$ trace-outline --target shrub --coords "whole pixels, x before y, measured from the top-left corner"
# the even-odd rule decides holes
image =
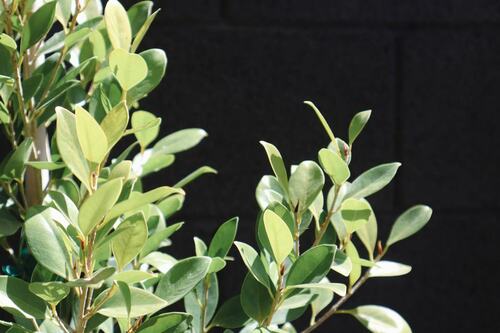
[[[255,227],[258,249],[236,240],[238,218],[230,219],[219,227],[209,244],[194,237],[196,256],[177,260],[163,251],[183,223],[170,223],[183,205],[186,185],[202,175],[216,171],[208,166],[200,167],[173,185],[144,190],[142,184],[144,178],[174,163],[176,155],[197,145],[207,134],[201,129],[184,129],[157,140],[161,119],[152,113],[140,109],[140,101],[158,85],[165,73],[167,58],[161,49],[139,51],[142,41],[157,14],[151,1],[138,2],[126,11],[117,0],[108,1],[103,11],[100,0],[62,0],[52,1],[0,0],[0,123],[12,150],[0,163],[0,243],[10,258],[0,279],[0,307],[11,315],[11,321],[0,321],[6,332],[191,332],[204,333],[214,329],[239,329],[243,332],[295,332],[291,322],[310,311],[310,325],[303,332],[312,331],[334,314],[351,314],[372,332],[410,332],[409,324],[395,312],[385,307],[370,305],[344,310],[343,305],[369,278],[406,275],[412,267],[382,259],[393,245],[420,230],[430,220],[431,210],[425,206],[413,206],[397,219],[386,242],[379,241],[376,216],[366,198],[385,187],[395,175],[400,163],[383,164],[368,170],[349,183],[352,145],[370,118],[370,111],[359,112],[351,121],[347,142],[335,137],[323,116],[311,102],[305,102],[316,112],[328,135],[328,146],[318,151],[318,161],[304,161],[288,169],[275,145],[261,141],[274,174],[262,177],[255,192],[261,210]],[[235,261],[249,268],[239,294],[219,304],[217,273],[226,267],[233,242],[242,258]],[[185,312],[169,312],[170,306],[183,299]],[[304,234],[312,236],[313,242],[304,241]]]

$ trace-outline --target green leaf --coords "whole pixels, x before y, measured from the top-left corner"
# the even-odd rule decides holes
[[[122,214],[135,210],[147,204],[158,201],[167,197],[174,194],[184,194],[184,190],[165,186],[163,186],[144,193],[133,192],[129,199],[122,201],[117,204],[110,210],[105,219],[105,223],[113,219],[118,217]]]
[[[248,269],[250,273],[254,276],[254,278],[267,288],[269,288],[269,278],[267,274],[266,270],[257,252],[249,245],[242,242],[235,242],[235,246],[236,246],[241,256],[244,263]]]
[[[147,127],[148,124],[157,122],[158,117],[151,113],[146,111],[135,111],[132,115],[131,122],[133,130],[138,129],[145,127],[147,128],[143,130],[138,130],[134,132],[134,136],[135,135],[143,151],[152,141],[154,141],[158,135],[159,131],[159,124],[152,127]]]
[[[48,33],[54,21],[56,5],[57,1],[52,1],[47,3],[42,6],[35,12],[29,17],[28,21],[23,28],[22,32],[21,43],[21,47],[20,52],[23,53],[29,48],[39,41],[43,37]]]
[[[61,169],[65,167],[66,166],[65,164],[61,162],[45,161],[27,161],[25,164],[39,170],[47,170],[52,171]]]
[[[147,63],[145,61],[140,55],[130,53],[120,48],[112,51],[109,57],[109,61],[110,67],[123,90],[127,91],[138,84],[146,78],[148,71]]]
[[[170,217],[171,216],[180,210],[183,206],[184,200],[184,196],[180,194],[175,194],[158,203],[157,204],[158,208],[161,210],[165,217],[166,218]]]
[[[127,160],[119,162],[115,165],[114,165],[109,175],[109,180],[117,178],[124,178],[122,179],[126,181],[126,180],[130,179],[131,173],[132,162]]]
[[[108,153],[114,145],[121,139],[124,134],[128,124],[129,118],[129,113],[127,107],[125,103],[121,102],[112,108],[106,115],[102,121],[100,125],[106,136],[108,144]]]
[[[305,212],[313,202],[321,190],[324,184],[324,176],[320,167],[314,161],[305,161],[300,163],[290,177],[289,186],[289,193],[292,206],[300,212]]]
[[[353,143],[358,136],[361,132],[370,118],[371,114],[371,110],[366,110],[368,111],[363,111],[356,114],[352,119],[349,126],[349,144],[351,147]]]
[[[397,162],[393,163],[389,163],[380,165],[372,168],[362,174],[354,180],[349,188],[345,198],[353,197],[356,198],[363,198],[367,197],[372,194],[377,192],[386,186],[392,180],[401,164]]]
[[[86,159],[91,162],[99,164],[103,161],[108,151],[108,143],[106,135],[100,126],[92,116],[84,109],[77,105],[75,110],[76,130],[81,149]]]
[[[192,291],[185,296],[184,301],[184,305],[185,311],[189,313],[193,316],[192,325],[193,332],[200,333],[204,332],[208,323],[210,322],[215,312],[218,303],[219,295],[219,288],[216,274],[209,274],[206,278],[201,281]],[[202,307],[204,307],[204,319],[203,328],[201,327]]]
[[[34,282],[29,284],[29,290],[34,294],[48,303],[53,305],[57,305],[60,301],[67,297],[70,291],[70,287],[61,282]]]
[[[117,273],[113,278],[116,281],[122,281],[126,283],[131,284],[138,283],[155,277],[156,275],[143,271],[137,270],[128,270],[130,271],[125,271]]]
[[[389,237],[387,241],[387,246],[390,246],[395,243],[411,236],[417,232],[421,229],[427,224],[430,219],[432,215],[432,210],[430,207],[423,205],[418,205],[410,208],[397,218],[397,219],[392,227]]]
[[[290,253],[292,251],[294,242],[291,234],[289,229],[287,225],[282,219],[279,215],[270,210],[266,210],[263,216],[263,220],[266,233],[271,249],[269,249],[273,256],[278,266],[281,265]]]
[[[7,276],[0,276],[0,307],[14,316],[28,318],[38,318],[40,319],[45,318],[46,305],[41,299],[33,297],[33,295],[29,290],[28,283],[18,278]]]
[[[173,133],[167,136],[160,140],[155,144],[153,149],[156,151],[165,153],[166,154],[174,154],[191,149],[199,143],[203,139],[208,135],[203,129],[193,128],[188,129],[184,129]]]
[[[211,173],[212,174],[217,174],[217,170],[214,169],[208,166],[202,166],[189,174],[174,185],[174,187],[178,187],[180,188],[184,187],[199,177],[205,174]]]
[[[358,252],[356,248],[352,242],[350,242],[346,245],[345,249],[346,253],[350,260],[352,264],[352,268],[350,273],[349,276],[349,280],[350,286],[352,286],[357,282],[361,275],[361,271],[360,258]]]
[[[346,311],[360,321],[360,323],[373,333],[385,333],[389,332],[394,333],[411,333],[412,331],[408,324],[401,316],[391,309],[385,307],[373,305],[367,305],[365,306],[360,306],[352,310]]]
[[[144,263],[149,265],[153,267],[159,271],[159,272],[164,273],[168,272],[175,264],[177,262],[175,258],[167,254],[155,251],[149,254],[145,257],[140,259],[140,263]]]
[[[17,48],[17,46],[15,40],[13,39],[8,35],[4,33],[1,33],[0,36],[0,44],[6,47],[11,50],[16,50]]]
[[[81,207],[78,219],[78,223],[82,232],[86,237],[92,230],[92,229],[102,222],[105,217],[115,204],[119,197],[122,189],[123,181],[120,177],[116,179],[112,179],[101,186],[90,196],[84,201]]]
[[[308,250],[301,255],[297,259],[290,269],[287,278],[286,285],[289,286],[320,282],[330,270],[336,251],[336,246],[328,245],[318,245]]]
[[[173,164],[175,160],[175,155],[169,154],[164,154],[160,152],[156,152],[152,149],[148,149],[138,154],[134,157],[132,167],[134,174],[138,177],[143,177],[151,173],[156,172]]]
[[[25,165],[29,158],[33,147],[31,138],[27,138],[21,143],[9,157],[0,164],[1,175],[0,176],[0,180],[4,180],[8,181],[14,179],[21,180],[25,169]]]
[[[137,331],[137,333],[177,333],[184,332],[188,331],[190,323],[192,319],[192,315],[185,313],[165,313],[152,317],[151,317],[144,322]]]
[[[207,257],[191,257],[178,261],[159,281],[155,294],[166,301],[171,305],[182,298],[198,284],[207,274],[211,261],[211,259]]]
[[[330,291],[342,297],[346,295],[346,293],[347,289],[345,285],[340,283],[326,283],[322,282],[324,283],[312,283],[300,284],[289,286],[287,286],[285,290],[302,289],[317,289],[325,291]]]
[[[21,223],[13,216],[11,215],[7,209],[3,208],[1,209],[0,210],[0,239],[4,237],[10,236],[16,233],[19,228],[21,227]]]
[[[167,58],[164,51],[160,49],[149,49],[139,54],[145,61],[148,68],[148,72],[146,78],[137,85],[130,90],[127,96],[127,99],[132,102],[140,99],[144,97],[151,92],[154,88],[158,86],[165,74],[166,70],[167,62]],[[135,45],[135,39],[134,42]]]
[[[33,96],[35,96],[41,87],[41,84],[43,80],[43,75],[41,74],[36,74],[25,80],[24,79],[22,83],[23,91],[23,97],[25,102],[28,103]]]
[[[322,167],[326,174],[330,176],[335,184],[339,186],[349,179],[350,175],[350,171],[347,164],[340,155],[336,153],[329,149],[324,148],[319,151],[319,160]]]
[[[104,19],[109,38],[114,49],[121,49],[128,51],[130,47],[132,40],[132,34],[130,22],[126,11],[120,3],[116,0],[111,0],[107,2],[104,13]]]
[[[106,280],[115,274],[116,270],[114,267],[104,267],[93,273],[91,277],[82,278],[66,282],[66,285],[70,287],[85,287],[96,288],[94,289],[100,288],[105,281]]]
[[[238,328],[243,326],[249,321],[249,317],[245,313],[241,305],[240,298],[240,294],[227,300],[219,309],[216,313],[210,325],[215,327],[230,328]]]
[[[264,141],[260,141],[261,145],[263,146],[266,151],[269,161],[274,172],[283,189],[288,189],[288,177],[286,169],[281,155],[278,149],[272,144]]]
[[[132,52],[135,52],[140,44],[142,40],[149,28],[156,16],[160,10],[161,9],[158,9],[148,17],[142,26],[137,33],[131,48]]]
[[[265,320],[271,312],[273,300],[270,295],[267,289],[249,273],[245,277],[242,287],[240,297],[241,306],[247,316],[253,318],[259,323]]]
[[[265,210],[268,206],[275,202],[282,203],[286,195],[283,188],[281,186],[276,177],[268,175],[262,177],[257,186],[256,191],[256,199],[258,203],[261,210]]]
[[[218,229],[213,237],[208,249],[208,256],[212,257],[216,257],[225,258],[229,251],[235,238],[238,226],[239,217],[234,217],[222,224]]]
[[[153,313],[163,308],[168,305],[168,303],[155,295],[145,290],[134,287],[130,287],[130,295],[131,301],[130,316],[126,304],[121,293],[116,293],[107,301],[103,305],[97,312],[105,316],[116,318],[135,318]],[[108,290],[104,290],[95,300],[95,304],[98,304],[101,299],[107,294]]]
[[[127,319],[129,319],[130,318],[132,302],[130,289],[127,283],[121,281],[117,281],[117,284],[122,297],[125,305],[125,308],[127,312]]]
[[[70,241],[68,237],[60,227],[43,213],[39,213],[29,218],[25,223],[24,228],[26,234],[27,242],[37,262],[52,272],[62,277],[67,279],[71,276],[72,268],[70,256],[68,249],[68,245]]]
[[[390,261],[378,261],[374,266],[370,268],[369,273],[369,277],[392,277],[405,275],[411,272],[412,267],[410,266]]]
[[[91,188],[89,183],[90,179],[90,171],[88,163],[79,144],[77,133],[75,116],[69,111],[60,107],[56,107],[57,123],[56,133],[57,139],[57,144],[59,152],[63,160],[70,170],[86,187],[89,191]]]
[[[226,261],[222,258],[218,257],[213,257],[207,274],[216,273],[222,270],[226,265]]]
[[[129,20],[131,26],[132,36],[136,35],[139,30],[146,20],[151,13],[153,5],[153,1],[140,1],[135,4],[128,9],[127,13]]]
[[[371,213],[368,219],[367,223],[366,223],[355,231],[357,235],[365,247],[371,259],[375,256],[373,256],[378,238],[377,237],[378,233],[378,229],[377,222],[373,209],[369,205]]]
[[[114,238],[111,243],[113,253],[117,262],[117,266],[120,271],[123,267],[133,260],[141,251],[148,237],[148,229],[142,213],[138,213],[129,217],[118,226],[117,232],[121,229],[125,230]]]
[[[364,200],[349,198],[342,203],[340,210],[342,218],[345,224],[347,233],[351,234],[363,227],[367,224],[372,212],[370,205]]]
[[[92,31],[90,28],[84,27],[82,29],[76,30],[68,35],[66,37],[64,40],[64,44],[68,50],[70,48],[77,43],[79,43],[85,41],[91,32]]]
[[[351,273],[352,269],[352,263],[349,257],[343,252],[339,250],[337,250],[333,261],[332,264],[331,269],[340,274],[347,277]]]
[[[317,107],[310,101],[305,101],[304,103],[309,106],[313,109],[324,128],[329,137],[331,142],[336,142],[335,137],[328,123]],[[338,152],[338,146],[335,145],[335,149],[338,154],[339,150]]]
[[[148,238],[143,247],[140,253],[140,257],[142,258],[159,248],[162,242],[169,238],[172,234],[179,230],[183,225],[185,223],[181,222],[172,225],[160,231],[154,233]]]
[[[195,252],[196,256],[206,256],[207,254],[208,248],[205,242],[201,239],[195,236],[193,239],[195,247]]]

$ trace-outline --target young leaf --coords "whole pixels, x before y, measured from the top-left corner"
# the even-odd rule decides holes
[[[411,266],[406,265],[390,261],[378,261],[374,266],[370,268],[369,273],[369,277],[389,277],[400,276],[408,274],[412,270]]]
[[[370,217],[372,213],[370,205],[364,200],[349,198],[342,203],[340,210],[342,218],[346,227],[347,234],[351,234],[363,227],[367,224]]]
[[[20,52],[23,53],[29,48],[39,41],[40,39],[48,33],[54,21],[56,5],[57,1],[51,1],[41,6],[36,12],[34,12],[29,18],[27,24],[23,27],[22,31],[21,44]]]
[[[238,217],[234,217],[226,222],[220,226],[213,237],[208,249],[208,256],[212,257],[216,257],[225,258],[230,249],[236,235],[237,230],[238,226]]]
[[[98,313],[99,313],[105,316],[116,318],[134,318],[154,313],[168,305],[168,303],[155,295],[145,290],[134,287],[130,287],[130,313],[128,310],[121,293],[114,293],[114,295],[99,308]],[[95,300],[96,305],[108,292],[108,290],[104,290]]]
[[[111,244],[113,253],[117,262],[118,269],[120,270],[138,255],[146,242],[148,234],[147,226],[142,213],[138,213],[129,217],[118,226],[117,233],[120,229],[124,230],[120,234],[113,238]]]
[[[157,315],[158,316],[151,317],[144,322],[137,331],[137,333],[156,333],[160,332],[165,333],[177,333],[184,332],[188,331],[192,318],[191,314],[183,313],[175,313],[165,313]]]
[[[360,258],[358,252],[356,248],[352,242],[350,242],[346,245],[345,249],[346,253],[350,260],[352,264],[352,268],[350,273],[349,276],[349,285],[352,286],[357,282],[361,275],[361,265],[359,264],[360,260]]]
[[[369,119],[371,115],[371,110],[366,110],[368,111],[363,111],[356,114],[352,119],[349,126],[349,144],[351,147],[353,143],[365,126]]]
[[[367,197],[372,194],[377,192],[386,186],[392,180],[401,164],[397,162],[393,163],[389,163],[380,165],[372,168],[365,172],[359,176],[354,180],[349,188],[345,198],[353,197],[356,198],[363,198]]]
[[[129,119],[129,113],[127,107],[125,103],[121,102],[111,109],[106,115],[102,121],[100,125],[106,136],[108,144],[108,152],[122,137],[127,127]]]
[[[242,242],[234,242],[234,243],[238,250],[241,256],[244,263],[248,269],[250,273],[254,276],[254,278],[267,288],[269,288],[269,278],[267,274],[266,270],[260,258],[258,253],[249,245]]]
[[[90,114],[84,109],[79,106],[76,106],[75,113],[77,135],[80,146],[85,157],[88,161],[99,164],[103,161],[108,151],[108,143],[106,135],[100,126]]]
[[[181,260],[174,265],[159,281],[155,294],[166,301],[171,305],[182,298],[198,284],[206,275],[209,269],[211,259],[207,257],[193,257]]]
[[[126,11],[118,0],[109,0],[106,5],[104,13],[104,19],[109,38],[114,49],[121,49],[128,51],[130,47],[132,40],[132,35],[130,22]]]
[[[349,179],[350,175],[350,171],[347,164],[340,155],[336,153],[329,149],[324,148],[319,151],[319,160],[322,167],[326,174],[330,176],[335,184],[339,186]]]
[[[78,221],[81,230],[86,237],[94,227],[101,223],[106,215],[115,204],[119,197],[122,189],[123,181],[120,177],[109,181],[98,188],[94,194],[87,198],[81,206]]]
[[[295,262],[290,269],[287,278],[286,285],[289,286],[313,283],[316,283],[322,280],[330,270],[336,251],[336,246],[328,245],[318,245],[304,252]]]
[[[111,69],[123,90],[127,91],[138,84],[146,78],[148,71],[147,63],[145,61],[140,55],[130,53],[120,48],[112,51],[109,57],[109,64]]]
[[[159,124],[155,126],[151,127],[146,127],[149,123],[155,122],[158,118],[153,114],[149,112],[143,111],[135,111],[132,115],[131,122],[133,130],[139,129],[146,126],[145,130],[136,130],[134,133],[140,145],[142,150],[146,149],[146,148],[151,142],[155,140],[159,132]]]
[[[266,151],[269,161],[274,172],[283,189],[288,189],[288,177],[286,169],[281,155],[278,149],[272,144],[264,141],[260,141],[261,145],[263,146]]]
[[[290,200],[293,207],[297,207],[299,212],[305,212],[315,199],[323,187],[324,183],[324,176],[320,167],[314,161],[305,161],[300,163],[291,176],[289,182],[289,190]]]
[[[315,113],[322,124],[325,130],[329,137],[331,142],[336,142],[335,137],[328,123],[317,107],[310,101],[305,101],[304,103],[312,108]],[[334,145],[335,146],[334,148],[338,154],[338,146]]]
[[[254,319],[259,323],[266,319],[271,311],[273,301],[267,289],[254,278],[252,274],[248,273],[247,274],[242,285],[240,297],[241,306],[247,316]]]
[[[32,318],[38,318],[40,319],[45,318],[46,306],[42,300],[33,296],[33,295],[29,290],[28,283],[18,278],[7,276],[0,276],[0,307],[11,314],[17,317]]]
[[[245,313],[241,305],[240,298],[240,294],[227,300],[219,309],[216,313],[211,323],[212,326],[218,327],[229,328],[229,329],[242,327],[249,321],[249,317]]]
[[[77,134],[75,116],[69,111],[60,107],[56,107],[57,123],[56,133],[57,141],[57,146],[62,159],[74,175],[85,185],[88,190],[91,188],[89,183],[90,179],[90,171],[88,163],[84,155],[79,143]]]
[[[399,216],[392,227],[389,237],[387,241],[387,247],[399,241],[407,238],[411,236],[417,232],[425,226],[430,219],[432,215],[432,210],[430,207],[423,205],[419,205],[412,207]]]
[[[64,278],[68,279],[71,275],[72,269],[70,255],[67,247],[70,242],[69,238],[60,227],[43,213],[39,213],[29,218],[25,223],[24,228],[26,235],[27,242],[36,261],[50,271]]]
[[[263,218],[264,225],[268,241],[271,248],[270,250],[278,266],[281,265],[291,252],[293,248],[293,239],[289,229],[286,223],[282,220],[280,216],[270,210],[266,210],[264,213]]]
[[[70,287],[61,282],[57,282],[34,282],[29,284],[29,290],[34,294],[48,303],[55,306],[62,300],[67,297],[70,291]]]
[[[401,316],[391,309],[385,307],[373,305],[367,305],[365,306],[360,306],[352,310],[346,311],[360,321],[361,324],[367,328],[370,332],[377,333],[385,333],[389,332],[394,333],[412,333],[411,329],[406,321]]]
[[[184,187],[199,177],[205,174],[211,173],[212,174],[217,174],[217,170],[216,170],[209,166],[202,166],[189,174],[174,185],[174,187],[176,187],[180,188]]]
[[[167,154],[174,154],[191,149],[199,143],[203,139],[208,135],[203,129],[191,128],[189,129],[184,129],[173,133],[167,136],[160,140],[154,145],[153,150]]]

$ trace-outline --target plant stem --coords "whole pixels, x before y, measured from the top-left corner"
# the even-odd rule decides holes
[[[349,300],[364,283],[369,279],[369,275],[370,269],[368,269],[358,281],[357,281],[352,288],[349,288],[345,296],[340,299],[325,313],[314,323],[310,326],[302,331],[300,333],[310,333],[316,329],[333,315],[339,312],[340,307]],[[381,260],[385,254],[387,250],[387,248],[379,254],[374,260],[375,263]]]
[[[210,275],[207,275],[204,280],[203,285],[203,297],[200,309],[201,310],[200,327],[200,331],[201,333],[205,333],[208,331],[205,327],[206,315],[206,311],[208,303],[209,290],[210,286]]]
[[[271,307],[271,309],[270,313],[263,323],[262,327],[268,327],[271,323],[274,315],[281,302],[282,292],[283,288],[282,288],[285,269],[284,264],[281,264],[279,269],[277,285],[276,290]]]
[[[57,312],[56,307],[55,305],[51,304],[50,306],[53,317],[57,322],[61,329],[66,333],[70,333],[71,331],[71,330],[66,323],[62,321]]]

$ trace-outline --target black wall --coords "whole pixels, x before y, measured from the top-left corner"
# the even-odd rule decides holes
[[[169,60],[167,75],[163,83],[143,104],[143,108],[163,115],[163,134],[185,127],[204,127],[210,135],[201,146],[181,156],[173,167],[150,180],[150,184],[171,183],[199,165],[208,164],[219,170],[219,175],[205,177],[189,187],[185,210],[177,217],[187,222],[184,232],[175,236],[172,252],[185,255],[193,253],[192,235],[208,239],[219,224],[235,214],[241,217],[238,239],[253,242],[253,226],[257,211],[253,190],[261,176],[271,172],[259,140],[264,139],[277,145],[288,164],[316,158],[316,151],[327,143],[327,138],[314,115],[301,101],[309,99],[315,102],[333,125],[334,131],[344,138],[350,117],[357,111],[374,109],[369,125],[355,146],[352,166],[355,174],[379,163],[397,160],[403,163],[394,184],[372,198],[382,232],[385,236],[396,215],[415,203],[426,203],[434,208],[434,216],[430,224],[417,236],[398,245],[389,257],[413,265],[413,274],[402,278],[373,281],[348,304],[383,304],[398,310],[411,324],[415,332],[495,332],[496,277],[493,272],[498,261],[495,239],[500,229],[497,213],[499,208],[498,145],[497,125],[500,100],[500,5],[498,1],[407,0],[387,1],[355,1],[176,0],[157,2],[163,9],[143,47],[158,47],[166,50]],[[221,278],[224,297],[237,292],[242,272],[238,264],[231,264]],[[357,322],[338,316],[319,332],[364,332]]]

